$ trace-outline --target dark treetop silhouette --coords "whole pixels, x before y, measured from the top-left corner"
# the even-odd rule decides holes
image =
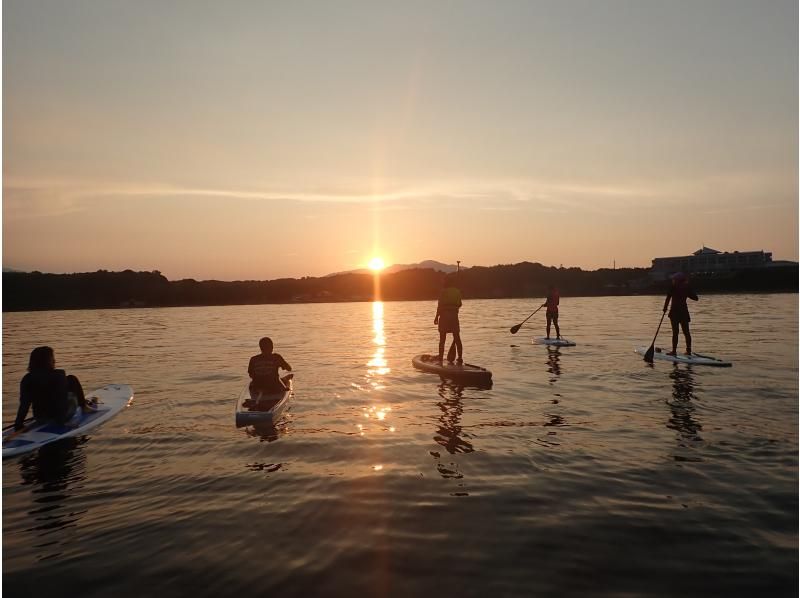
[[[219,305],[312,302],[374,301],[374,275],[352,273],[316,278],[310,277],[257,281],[198,281],[191,279],[170,281],[159,272],[110,272],[101,270],[93,273],[58,274],[3,272],[3,311],[136,307]],[[459,285],[465,299],[545,297],[549,283],[556,285],[564,297],[645,294],[664,294],[667,283],[650,281],[646,268],[625,268],[585,271],[578,268],[547,267],[537,263],[523,262],[518,264],[462,269],[459,275]],[[794,266],[738,271],[727,277],[692,277],[693,285],[698,292],[798,292],[798,267]],[[381,300],[435,300],[439,295],[445,274],[431,269],[410,269],[381,276]]]

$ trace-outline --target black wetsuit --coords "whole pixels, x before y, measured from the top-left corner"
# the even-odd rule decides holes
[[[671,320],[679,323],[683,322],[687,323],[690,322],[690,317],[687,304],[687,299],[698,300],[696,293],[686,284],[679,284],[670,287],[666,297],[663,310],[666,310],[671,299],[671,306],[668,316]]]
[[[31,406],[33,407],[33,416],[38,421],[53,420],[61,422],[66,421],[70,414],[70,404],[67,397],[68,387],[67,377],[64,370],[58,369],[38,369],[27,373],[23,378],[20,384],[20,404],[15,422],[15,429],[21,429]]]

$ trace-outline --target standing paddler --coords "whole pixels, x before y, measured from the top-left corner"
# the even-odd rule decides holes
[[[458,356],[456,363],[463,364],[463,349],[460,335],[459,310],[462,305],[462,295],[456,284],[456,274],[448,274],[444,279],[443,288],[438,301],[434,324],[438,326],[439,335],[438,362],[442,363],[444,356],[444,347],[446,343],[446,337],[448,333],[453,333],[453,343],[457,351]],[[451,351],[448,355],[448,361],[452,362],[452,346]]]
[[[688,277],[683,272],[678,272],[671,277],[671,285],[664,302],[663,312],[666,313],[671,300],[672,304],[668,315],[672,326],[672,350],[667,355],[676,356],[679,334],[679,325],[682,330],[686,341],[686,355],[690,356],[692,352],[692,339],[689,326],[690,318],[687,303],[687,298],[697,301],[698,297],[689,285]]]
[[[555,327],[557,339],[561,339],[558,318],[559,313],[558,308],[560,296],[557,288],[552,284],[548,286],[548,294],[545,302],[541,307],[547,307],[546,314],[546,339],[549,340],[550,336],[551,325],[552,323]]]

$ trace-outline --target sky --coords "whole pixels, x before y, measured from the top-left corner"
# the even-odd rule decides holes
[[[796,1],[683,0],[355,1],[3,0],[3,267],[39,271],[159,270],[169,278],[236,280],[312,276],[361,267],[378,255],[388,264],[435,260],[485,266],[530,261],[583,268],[649,266],[653,257],[688,254],[703,245],[726,251],[767,250],[777,259],[798,259],[798,7]]]

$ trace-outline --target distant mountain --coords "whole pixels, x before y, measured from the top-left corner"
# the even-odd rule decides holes
[[[18,273],[25,272],[25,271],[8,267],[3,267],[1,272],[7,273],[5,272],[12,273]]]
[[[419,263],[413,264],[396,264],[389,267],[385,268],[383,272],[388,273],[392,273],[416,268],[425,269],[431,269],[447,273],[454,272],[458,269],[456,265],[442,263],[434,260],[426,260]]]
[[[387,267],[382,270],[382,274],[389,274],[412,269],[430,269],[446,273],[454,272],[458,269],[457,265],[447,264],[432,260],[425,260],[421,262],[413,264],[396,264]],[[373,272],[368,269],[356,269],[352,270],[332,273],[325,276],[326,277],[335,276],[345,274],[370,274]],[[467,268],[462,266],[462,270]]]

